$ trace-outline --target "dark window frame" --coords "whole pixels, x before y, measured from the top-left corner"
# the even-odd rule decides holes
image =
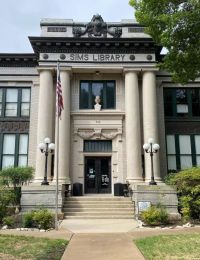
[[[103,102],[102,109],[106,110],[104,109],[112,110],[116,109],[116,81],[114,80],[82,80],[80,81],[79,92],[79,109],[82,110],[87,110],[94,109],[93,105],[94,103],[93,97],[92,94],[92,84],[98,83],[103,84]],[[107,93],[106,88],[107,90],[107,83],[113,83],[114,85],[114,101],[113,99],[114,106],[111,108],[107,108],[108,106]],[[87,108],[83,108],[83,106],[81,96],[81,84],[83,83],[87,83],[88,85],[89,90],[88,91],[88,106]]]
[[[177,171],[180,171],[181,169],[181,156],[191,156],[192,160],[192,166],[195,167],[197,166],[197,158],[195,157],[200,156],[200,154],[198,153],[196,153],[195,140],[195,136],[200,136],[200,134],[166,134],[166,148],[167,166],[168,172],[170,172],[173,170],[168,169],[168,156],[174,156],[176,157],[176,161]],[[184,136],[182,135],[190,136],[191,150],[191,154],[181,154],[180,151],[180,147],[179,136]],[[170,135],[174,136],[175,142],[175,154],[168,154],[167,147],[167,136]]]
[[[0,118],[19,118],[30,118],[31,100],[31,87],[27,87],[29,86],[25,87],[0,87],[0,89],[2,89],[2,107],[2,111],[0,115]],[[15,116],[6,116],[6,104],[8,104],[9,103],[17,103],[17,115]],[[9,89],[17,89],[17,102],[6,102],[6,98],[7,90],[11,90]],[[30,101],[28,102],[22,102],[22,90],[25,89],[29,89],[30,91]],[[22,103],[28,103],[29,105],[29,115],[25,116],[21,114],[21,107]]]
[[[1,133],[0,136],[0,169],[2,169],[3,156],[10,155],[8,154],[4,154],[3,152],[4,136],[5,135],[15,135],[15,151],[13,155],[14,157],[14,167],[17,167],[19,162],[19,156],[27,156],[27,164],[28,166],[28,162],[29,152],[28,154],[29,148],[29,134],[28,132],[24,133],[17,133],[13,132],[10,132],[6,133]],[[19,153],[19,149],[20,135],[27,135],[28,137],[27,150],[27,154],[21,154]]]
[[[196,117],[193,113],[193,103],[195,102],[192,102],[192,91],[195,90],[199,90],[199,102],[200,100],[200,88],[190,87],[176,87],[178,88],[172,87],[164,87],[163,92],[164,104],[164,108],[165,118],[188,119],[192,118],[199,119],[200,119],[200,114],[197,116]],[[187,97],[188,113],[187,113],[183,116],[182,116],[178,113],[177,112],[177,106],[176,91],[179,89],[185,89],[186,91]],[[166,102],[165,95],[165,91],[170,91],[171,93],[172,102]],[[167,105],[171,105],[172,109],[172,113],[171,115],[167,115],[166,107]],[[197,101],[196,103],[198,103]]]

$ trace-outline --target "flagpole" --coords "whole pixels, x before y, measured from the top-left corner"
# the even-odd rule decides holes
[[[56,146],[56,159],[55,157],[56,165],[56,188],[55,205],[55,229],[58,230],[58,178],[59,172],[58,168],[59,162],[59,113],[58,102],[57,85],[56,88],[56,120]],[[59,64],[59,60],[57,63],[57,82],[58,82]]]

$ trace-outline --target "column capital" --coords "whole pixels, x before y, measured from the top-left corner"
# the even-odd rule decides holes
[[[124,76],[126,73],[130,73],[131,72],[139,74],[141,72],[141,68],[123,68],[123,72]]]
[[[40,72],[41,71],[50,71],[52,72],[56,69],[53,67],[46,67],[48,66],[42,67],[39,66],[35,68]]]
[[[159,69],[158,67],[144,67],[142,68],[141,69],[141,73],[145,74],[143,73],[147,72],[151,72],[154,73],[160,70]]]
[[[72,67],[68,66],[69,67],[63,66],[64,67],[60,66],[60,71],[64,71],[69,72],[71,73],[72,71]]]

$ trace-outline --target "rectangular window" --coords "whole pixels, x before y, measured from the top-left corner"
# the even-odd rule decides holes
[[[181,169],[184,169],[192,167],[192,157],[191,146],[191,142],[190,135],[180,135],[179,137],[179,141],[180,157],[180,163]]]
[[[172,116],[174,115],[173,110],[173,89],[164,89],[164,106],[165,116]]]
[[[27,165],[28,151],[28,134],[3,134],[2,137],[3,138],[2,147],[0,147],[0,148],[2,152],[1,159],[1,169],[14,166],[25,166]]]
[[[167,153],[168,171],[187,169],[193,166],[200,166],[200,135],[167,135],[166,138]]]
[[[30,98],[31,92],[30,88],[0,88],[0,116],[3,117],[29,117],[30,113]]]
[[[196,164],[199,168],[200,164],[200,135],[195,135],[195,144],[196,158]]]
[[[20,134],[19,139],[19,146],[18,161],[18,166],[26,166],[27,164],[28,147],[28,135],[26,134]]]
[[[197,115],[197,117],[200,116],[200,89],[198,88],[194,89],[191,89],[191,93],[192,105],[192,116],[196,117]]]
[[[166,139],[167,145],[167,154],[168,166],[168,170],[177,170],[176,157],[175,140],[175,136],[173,135],[167,135]]]
[[[15,134],[4,134],[3,142],[3,146],[2,161],[2,168],[6,168],[12,166],[14,166],[15,158],[15,138],[16,138]]]
[[[80,109],[94,109],[96,95],[100,97],[100,104],[102,109],[114,109],[116,100],[115,81],[81,81],[80,84]]]
[[[112,152],[112,141],[108,140],[103,140],[99,141],[93,140],[89,141],[85,140],[84,143],[84,152]]]
[[[21,116],[27,116],[28,118],[30,111],[30,89],[22,89],[21,102]]]
[[[188,114],[189,110],[188,112],[188,94],[186,89],[185,89],[179,88],[181,89],[176,89],[176,108],[177,116],[182,116],[182,117]]]
[[[165,116],[170,117],[200,117],[200,88],[164,88],[164,100]]]
[[[18,89],[7,89],[6,93],[6,97],[5,112],[5,116],[8,117],[16,117],[17,115],[18,98]]]

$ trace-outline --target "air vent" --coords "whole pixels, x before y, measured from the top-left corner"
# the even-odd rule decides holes
[[[128,33],[143,33],[144,32],[144,28],[142,27],[129,27],[128,29]]]
[[[65,27],[48,27],[47,30],[49,32],[66,32],[67,30],[67,28]]]

